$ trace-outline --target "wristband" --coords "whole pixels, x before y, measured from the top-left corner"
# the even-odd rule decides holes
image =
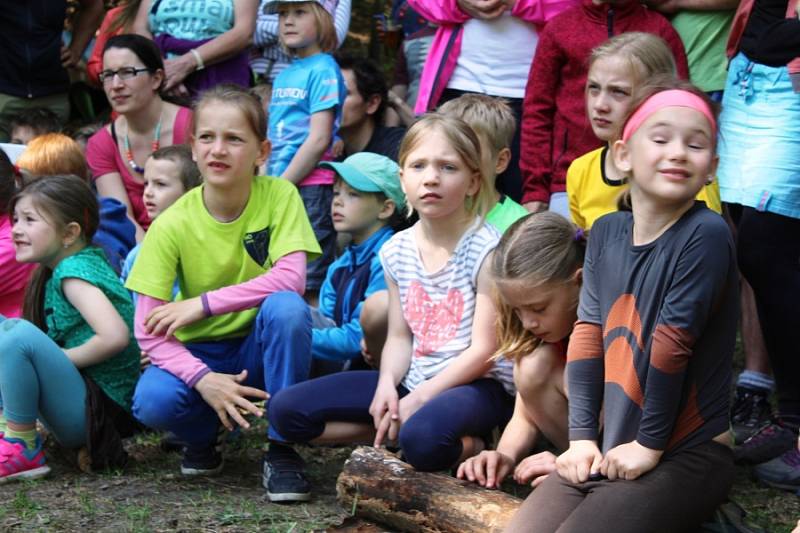
[[[190,49],[190,51],[194,57],[196,61],[196,66],[195,70],[198,71],[203,70],[205,67],[202,57],[199,52],[195,49]]]
[[[212,313],[208,302],[207,293],[202,293],[200,296],[202,306],[205,317],[208,318],[212,316]]]

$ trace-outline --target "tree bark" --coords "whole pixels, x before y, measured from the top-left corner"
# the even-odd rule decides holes
[[[477,533],[501,531],[519,507],[521,500],[500,491],[484,489],[475,484],[459,480],[443,474],[419,472],[387,451],[370,447],[360,447],[353,451],[337,481],[337,492],[340,503],[347,509],[352,509],[356,515],[387,525],[395,530],[412,532]]]

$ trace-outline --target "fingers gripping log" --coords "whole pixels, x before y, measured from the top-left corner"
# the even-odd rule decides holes
[[[389,452],[371,447],[360,447],[353,451],[337,481],[337,492],[340,503],[346,508],[355,510],[355,514],[401,531],[416,532],[470,533],[500,532],[509,521],[521,503],[519,499],[499,491],[487,490],[476,485],[441,474],[418,472]]]

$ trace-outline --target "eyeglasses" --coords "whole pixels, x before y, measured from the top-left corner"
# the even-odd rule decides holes
[[[124,81],[132,78],[143,72],[150,72],[152,69],[147,68],[123,67],[117,70],[105,70],[99,73],[98,78],[101,83],[111,82],[116,74],[120,80]]]

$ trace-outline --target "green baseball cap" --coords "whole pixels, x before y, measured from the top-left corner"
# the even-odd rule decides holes
[[[399,212],[405,208],[406,200],[399,181],[399,166],[389,158],[375,153],[367,152],[361,152],[351,155],[341,162],[323,162],[318,165],[322,168],[328,168],[334,171],[351,187],[361,192],[381,192],[394,202]]]

